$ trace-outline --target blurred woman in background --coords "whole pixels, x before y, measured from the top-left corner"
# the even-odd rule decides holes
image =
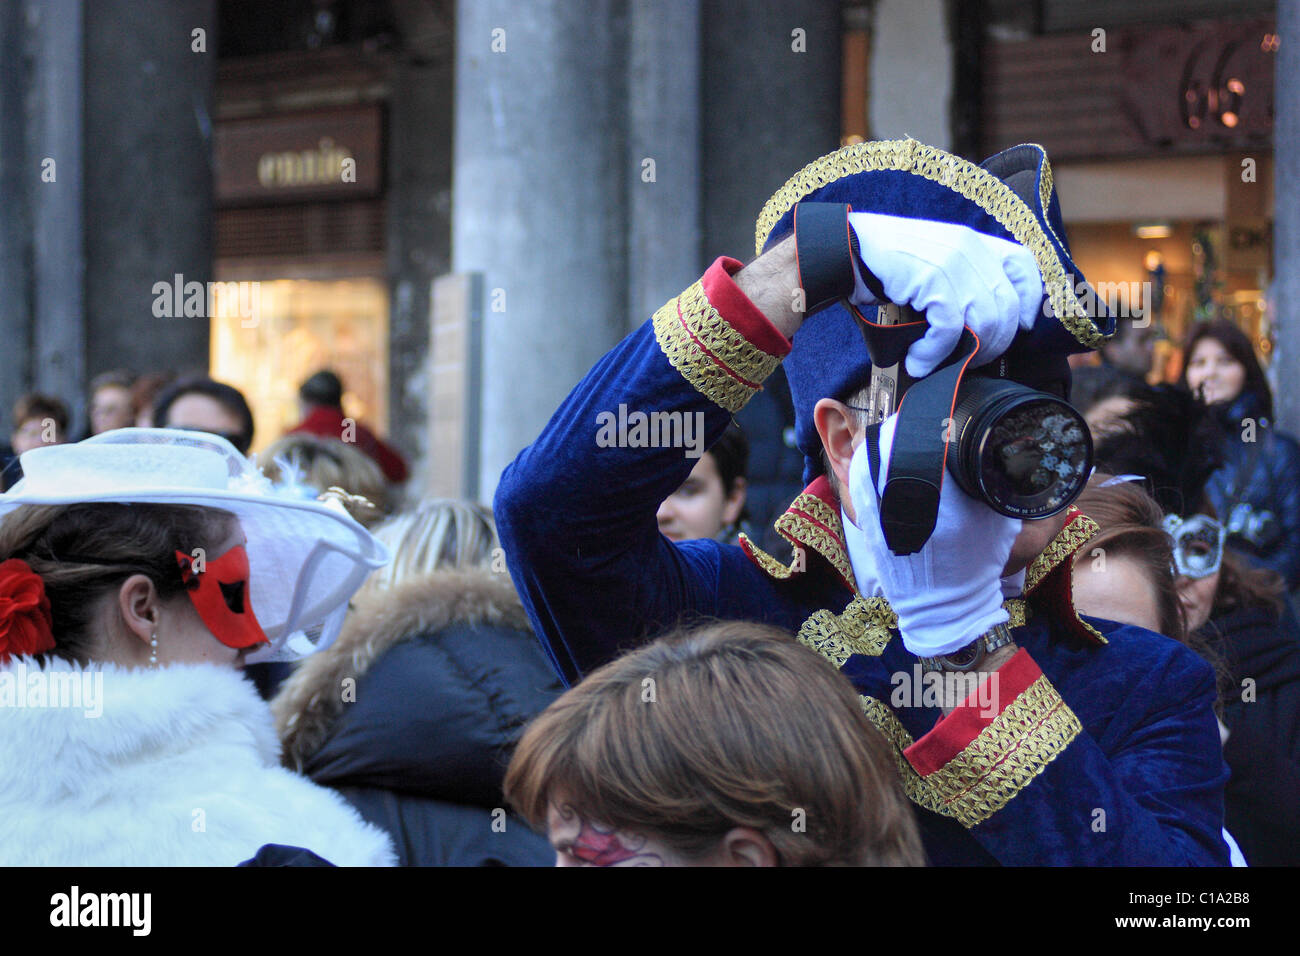
[[[1210,478],[1205,489],[1228,533],[1230,544],[1256,566],[1272,569],[1282,575],[1288,589],[1300,587],[1300,443],[1272,426],[1273,398],[1248,337],[1228,320],[1215,320],[1194,326],[1185,346],[1186,364],[1181,382],[1210,406],[1224,431],[1223,464]]]

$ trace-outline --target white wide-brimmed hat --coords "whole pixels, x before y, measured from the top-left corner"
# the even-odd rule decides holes
[[[0,519],[22,505],[66,505],[102,502],[198,505],[232,513],[239,519],[246,536],[250,572],[249,601],[270,644],[248,654],[247,662],[297,659],[329,645],[337,635],[351,597],[371,571],[389,562],[387,549],[348,514],[338,497],[322,496],[325,500],[303,500],[296,492],[279,493],[268,478],[226,440],[210,433],[173,429],[127,428],[102,433],[79,443],[36,447],[20,456],[24,478],[0,498]]]

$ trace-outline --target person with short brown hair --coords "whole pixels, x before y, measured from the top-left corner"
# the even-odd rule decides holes
[[[92,435],[119,428],[133,426],[135,417],[133,390],[136,380],[136,375],[128,370],[118,369],[99,374],[91,380],[89,390],[91,398],[89,409],[90,431]]]
[[[30,392],[21,396],[14,404],[12,414],[13,430],[10,437],[10,451],[0,451],[0,491],[8,490],[24,476],[19,459],[24,452],[43,445],[60,444],[67,440],[70,414],[67,405],[58,397],[38,392]]]
[[[545,710],[524,733],[505,777],[506,798],[535,826],[548,828],[559,865],[907,866],[925,864],[917,828],[886,744],[862,712],[850,684],[780,629],[748,622],[724,622],[673,633],[601,667]]]

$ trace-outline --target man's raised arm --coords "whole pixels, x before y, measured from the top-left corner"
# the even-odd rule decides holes
[[[657,531],[657,506],[683,482],[698,459],[786,355],[802,315],[794,311],[798,281],[792,240],[775,246],[744,269],[735,259],[717,259],[705,275],[604,356],[572,391],[536,439],[503,473],[493,507],[510,571],[535,628],[563,679],[571,683],[650,631],[673,624],[683,612],[717,613],[717,581],[726,563],[731,573],[746,573],[748,563],[739,552],[706,540],[674,546]]]

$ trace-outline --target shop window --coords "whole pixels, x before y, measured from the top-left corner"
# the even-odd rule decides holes
[[[375,278],[349,278],[323,281],[287,279],[241,283],[240,294],[218,307],[211,321],[211,375],[240,389],[247,397],[255,418],[256,430],[252,451],[261,450],[301,420],[297,391],[302,381],[321,368],[332,368],[344,382],[344,413],[384,434],[388,425],[388,300],[385,282]]]

